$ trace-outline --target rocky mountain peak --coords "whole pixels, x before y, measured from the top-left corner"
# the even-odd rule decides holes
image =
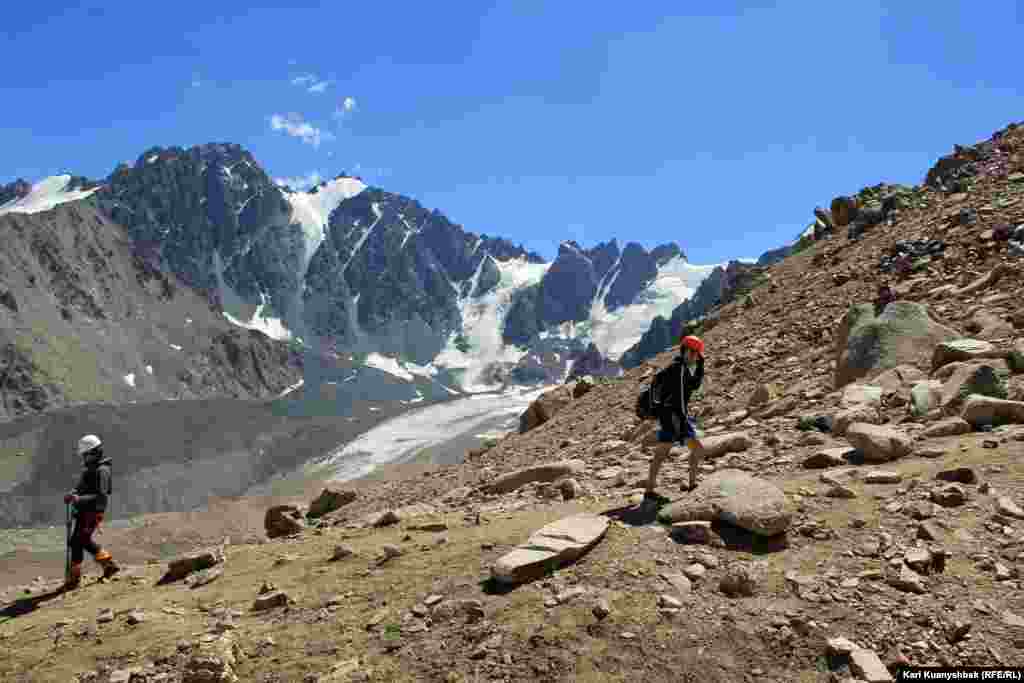
[[[19,177],[16,181],[5,185],[0,185],[0,206],[8,202],[20,199],[26,196],[30,193],[32,187],[30,183]]]

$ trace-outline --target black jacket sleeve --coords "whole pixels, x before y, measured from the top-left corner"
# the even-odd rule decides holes
[[[696,363],[695,368],[693,373],[687,373],[687,389],[691,392],[697,390],[701,385],[704,374],[704,361],[703,357],[699,357]]]

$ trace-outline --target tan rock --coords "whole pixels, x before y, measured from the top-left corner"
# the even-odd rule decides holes
[[[845,437],[869,462],[886,462],[900,458],[910,453],[913,449],[913,440],[904,433],[888,427],[861,423],[855,423],[846,430]]]
[[[517,583],[569,562],[577,560],[601,540],[606,532],[609,521],[607,517],[588,513],[581,513],[546,525],[532,535],[525,543],[498,559],[492,567],[492,578],[502,583]]]
[[[292,504],[276,505],[267,510],[264,521],[265,530],[268,538],[276,538],[284,536],[289,536],[301,533],[306,527],[303,511],[299,506]]]
[[[878,409],[874,406],[866,404],[860,404],[837,412],[833,417],[833,424],[832,433],[836,436],[843,436],[851,425],[856,423],[877,424],[881,423],[881,417]]]
[[[164,575],[160,580],[161,584],[177,581],[184,578],[194,572],[205,570],[224,563],[225,555],[222,548],[212,548],[188,554],[170,562]]]
[[[530,482],[552,482],[559,479],[578,475],[585,471],[586,463],[581,460],[568,460],[558,462],[536,465],[520,469],[503,475],[483,488],[489,493],[505,493],[513,491]]]
[[[547,422],[559,411],[573,400],[571,387],[561,386],[539,396],[520,417],[519,433],[525,433]]]
[[[728,453],[745,451],[753,446],[753,441],[747,433],[743,432],[732,433],[705,437],[701,441],[703,448],[703,456],[708,459],[713,459]]]
[[[353,502],[357,497],[355,490],[341,490],[328,487],[323,489],[321,493],[311,504],[306,516],[309,518],[317,518],[327,514]]]
[[[926,438],[936,438],[961,435],[969,433],[972,429],[970,424],[966,421],[959,417],[950,417],[928,426],[920,434]]]

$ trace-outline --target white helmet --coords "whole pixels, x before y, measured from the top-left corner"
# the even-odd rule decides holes
[[[103,444],[98,436],[90,434],[84,436],[79,440],[77,448],[78,454],[80,456],[84,455]]]

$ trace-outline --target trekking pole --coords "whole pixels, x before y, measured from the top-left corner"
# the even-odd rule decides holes
[[[65,584],[69,583],[71,580],[71,550],[72,522],[71,505],[69,502],[66,506],[66,552],[65,575]]]

